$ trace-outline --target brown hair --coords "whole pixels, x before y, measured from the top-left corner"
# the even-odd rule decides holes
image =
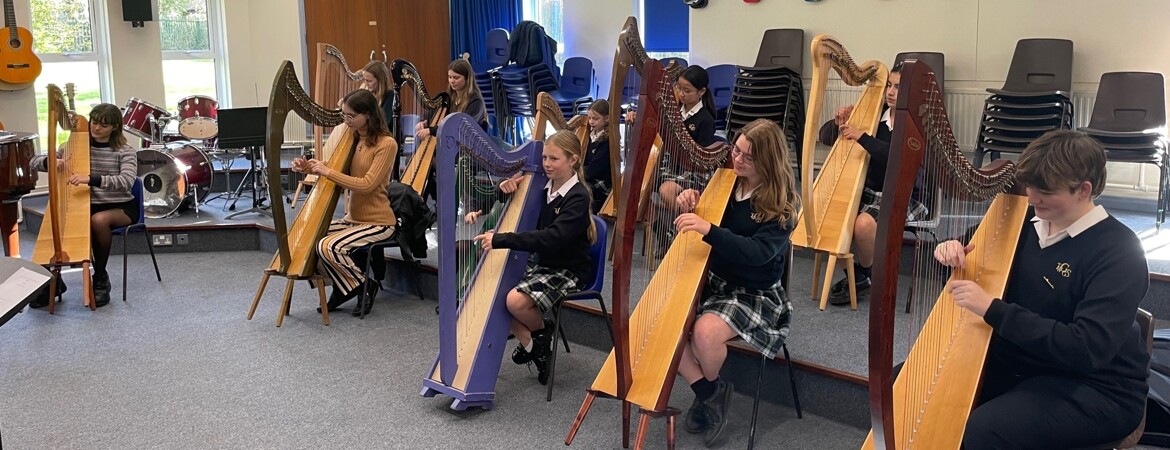
[[[96,124],[112,126],[113,130],[110,135],[109,140],[110,149],[117,151],[127,144],[127,140],[123,132],[123,128],[122,113],[118,106],[106,103],[102,103],[94,107],[89,114],[89,121]]]
[[[1054,191],[1062,188],[1074,193],[1081,183],[1086,181],[1091,184],[1091,197],[1098,197],[1102,192],[1106,183],[1105,154],[1104,149],[1096,140],[1081,132],[1066,130],[1054,130],[1043,135],[1031,143],[1020,156],[1016,165],[1017,170],[1016,179],[1026,187],[1030,187],[1044,191]]]
[[[751,204],[753,211],[758,214],[760,222],[775,220],[786,226],[796,217],[798,198],[795,191],[795,178],[793,174],[786,140],[779,126],[770,120],[764,119],[756,119],[744,127],[740,134],[751,146],[754,167],[761,180],[761,184],[752,195]]]
[[[573,166],[579,182],[586,190],[590,198],[590,204],[592,195],[588,185],[585,181],[583,169],[584,156],[579,138],[572,131],[566,130],[562,130],[545,139],[545,147],[552,146],[560,149],[569,157],[576,157],[577,161]],[[596,228],[591,215],[589,219],[588,238],[590,245],[597,241]]]
[[[465,81],[463,89],[456,92],[449,85],[447,91],[451,99],[451,107],[449,112],[464,112],[472,97],[481,95],[477,84],[472,66],[466,59],[456,59],[449,64],[448,70],[464,77]]]
[[[363,89],[357,89],[346,95],[343,100],[344,104],[354,111],[357,114],[361,114],[367,116],[366,127],[368,131],[366,135],[366,144],[370,146],[376,145],[381,136],[389,136],[389,131],[387,127],[387,122],[384,114],[373,94],[367,90]],[[354,133],[358,133],[355,128]]]
[[[386,98],[386,92],[392,89],[391,79],[389,69],[383,61],[372,60],[363,67],[362,71],[369,73],[374,77],[378,84],[376,91],[374,93],[376,99],[380,103]]]
[[[600,99],[593,102],[589,108],[589,111],[599,114],[602,118],[600,136],[598,139],[608,139],[608,120],[610,104],[606,99]],[[590,133],[592,133],[593,129],[589,129]]]

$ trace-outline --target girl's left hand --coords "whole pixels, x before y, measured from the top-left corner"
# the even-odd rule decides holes
[[[320,161],[315,159],[313,160],[308,160],[309,172],[315,174],[322,176],[326,176],[332,171],[327,165]]]
[[[494,231],[488,231],[473,238],[473,241],[479,242],[481,249],[486,252],[492,250],[492,240],[494,236]]]
[[[68,179],[69,184],[77,186],[82,185],[88,185],[89,181],[89,175],[74,174]]]
[[[674,222],[675,227],[679,234],[689,230],[695,231],[704,236],[708,234],[712,224],[693,213],[685,213],[679,215]]]
[[[422,139],[430,136],[431,134],[429,128],[425,127],[424,127],[418,131],[416,135],[416,138],[421,140]]]
[[[947,287],[957,305],[970,311],[980,317],[983,317],[989,308],[993,298],[979,285],[973,281],[969,280],[956,280],[950,282]]]
[[[840,128],[840,132],[841,136],[849,140],[857,141],[864,133],[857,128],[850,125],[842,125]]]

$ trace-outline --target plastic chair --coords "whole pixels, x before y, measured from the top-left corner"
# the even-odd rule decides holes
[[[487,52],[486,61],[489,68],[495,68],[507,64],[509,47],[509,34],[507,30],[502,28],[496,28],[489,31],[486,38],[486,46]]]
[[[943,53],[937,52],[903,52],[897,54],[895,58],[895,64],[902,62],[909,59],[914,59],[927,64],[935,74],[935,78],[938,84],[940,92],[945,92],[945,58]]]
[[[1148,354],[1152,354],[1154,347],[1154,333],[1155,323],[1151,313],[1139,308],[1135,320],[1139,328],[1142,340],[1145,345]],[[1137,447],[1145,429],[1147,418],[1145,410],[1142,419],[1136,429],[1126,437],[1119,441],[1102,445],[1098,445],[1078,450],[1085,450],[1105,448],[1116,449],[1127,449]]]
[[[757,376],[756,391],[754,396],[752,417],[749,435],[749,450],[754,449],[754,444],[757,424],[758,410],[764,377],[769,358],[761,356],[761,364]],[[800,406],[797,388],[790,355],[786,343],[782,347],[785,360],[785,365],[788,372],[790,388],[795,410],[798,418],[803,418],[802,411]],[[793,247],[789,243],[787,252],[785,270],[782,276],[782,284],[786,289],[789,284],[793,254]]]
[[[1017,42],[1005,84],[1002,89],[986,89],[993,94],[1007,96],[1035,96],[1060,95],[1067,97],[1071,90],[1073,54],[1073,41],[1064,39],[1022,39]]]
[[[597,238],[589,250],[589,255],[595,263],[595,270],[593,282],[587,289],[568,294],[564,299],[553,306],[553,341],[551,347],[552,352],[549,369],[549,378],[546,401],[551,402],[554,385],[558,338],[564,339],[567,353],[569,351],[561,324],[561,309],[566,301],[594,300],[598,302],[613,343],[613,332],[608,312],[601,293],[604,287],[606,252],[608,236],[607,223],[597,215],[592,215],[592,219],[595,225]]]
[[[715,113],[716,129],[723,130],[727,128],[727,110],[731,106],[735,81],[738,71],[735,65],[727,64],[719,64],[707,68],[709,79],[708,88],[711,92],[713,96],[716,109]]]
[[[149,231],[145,222],[145,212],[143,203],[142,180],[138,177],[133,186],[131,192],[138,205],[138,209],[139,213],[136,221],[130,225],[111,230],[112,235],[122,236],[123,246],[122,250],[123,258],[123,271],[122,284],[123,302],[126,302],[127,296],[127,264],[128,258],[126,246],[126,242],[129,233],[136,232],[140,232],[144,233],[156,275],[157,280],[161,282],[161,277],[154,251],[152,239]]]
[[[804,29],[771,29],[764,32],[755,64],[756,67],[773,67],[777,66],[788,67],[798,74],[802,72],[803,58],[803,51],[806,46],[804,40]]]

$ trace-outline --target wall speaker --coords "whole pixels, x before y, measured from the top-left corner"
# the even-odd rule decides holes
[[[153,21],[153,13],[152,0],[122,0],[123,12],[123,21],[133,22],[133,26],[143,26],[142,22]]]

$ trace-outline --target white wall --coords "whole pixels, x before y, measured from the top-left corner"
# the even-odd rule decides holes
[[[627,17],[634,15],[637,3],[635,0],[564,0],[562,13],[564,27],[565,53],[566,57],[581,56],[586,57],[593,61],[601,96],[606,98],[610,83],[613,59],[616,48],[618,34]]]
[[[0,91],[0,122],[4,123],[5,127],[10,130],[28,131],[37,130],[35,94],[34,89],[30,88],[19,91]],[[18,26],[31,29],[30,24],[30,17],[27,0],[15,0],[15,12]]]

